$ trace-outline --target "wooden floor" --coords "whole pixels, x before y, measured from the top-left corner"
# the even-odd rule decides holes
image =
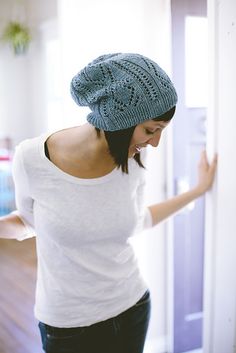
[[[38,324],[33,314],[36,273],[35,239],[31,239],[20,242],[15,240],[6,240],[0,239],[0,353],[42,353]]]

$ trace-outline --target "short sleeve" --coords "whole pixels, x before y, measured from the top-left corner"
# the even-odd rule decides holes
[[[16,147],[15,153],[13,158],[12,171],[14,183],[15,191],[15,201],[17,210],[12,213],[16,214],[20,218],[25,225],[26,229],[25,235],[17,240],[23,240],[35,236],[34,226],[33,207],[33,201],[30,190],[28,177],[24,165],[22,145],[21,144]]]

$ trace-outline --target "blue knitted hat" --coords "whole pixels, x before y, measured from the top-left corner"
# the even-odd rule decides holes
[[[87,115],[88,122],[100,129],[106,131],[112,131],[124,129],[140,124],[147,120],[160,116],[168,111],[177,104],[177,93],[170,79],[164,71],[154,62],[148,58],[139,54],[125,53],[116,53],[114,54],[107,54],[99,57],[90,63],[75,76],[73,78],[71,84],[71,94],[76,103],[80,106],[88,106],[92,112]]]

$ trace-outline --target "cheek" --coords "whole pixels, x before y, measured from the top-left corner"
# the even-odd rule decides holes
[[[139,144],[145,142],[146,135],[145,137],[144,134],[142,132],[135,130],[137,131],[134,131],[133,135],[130,142],[130,146],[133,145]]]
[[[134,133],[130,141],[130,146],[135,145],[137,142],[136,134]]]
[[[137,142],[135,138],[132,138],[130,142],[130,146],[135,146],[133,145],[137,144]]]

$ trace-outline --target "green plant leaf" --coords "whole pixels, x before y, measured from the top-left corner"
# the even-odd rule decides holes
[[[7,42],[11,45],[13,49],[15,54],[20,54],[25,52],[28,47],[31,40],[31,36],[30,33],[29,28],[17,22],[10,22],[6,27],[3,33],[2,38],[5,42]]]

